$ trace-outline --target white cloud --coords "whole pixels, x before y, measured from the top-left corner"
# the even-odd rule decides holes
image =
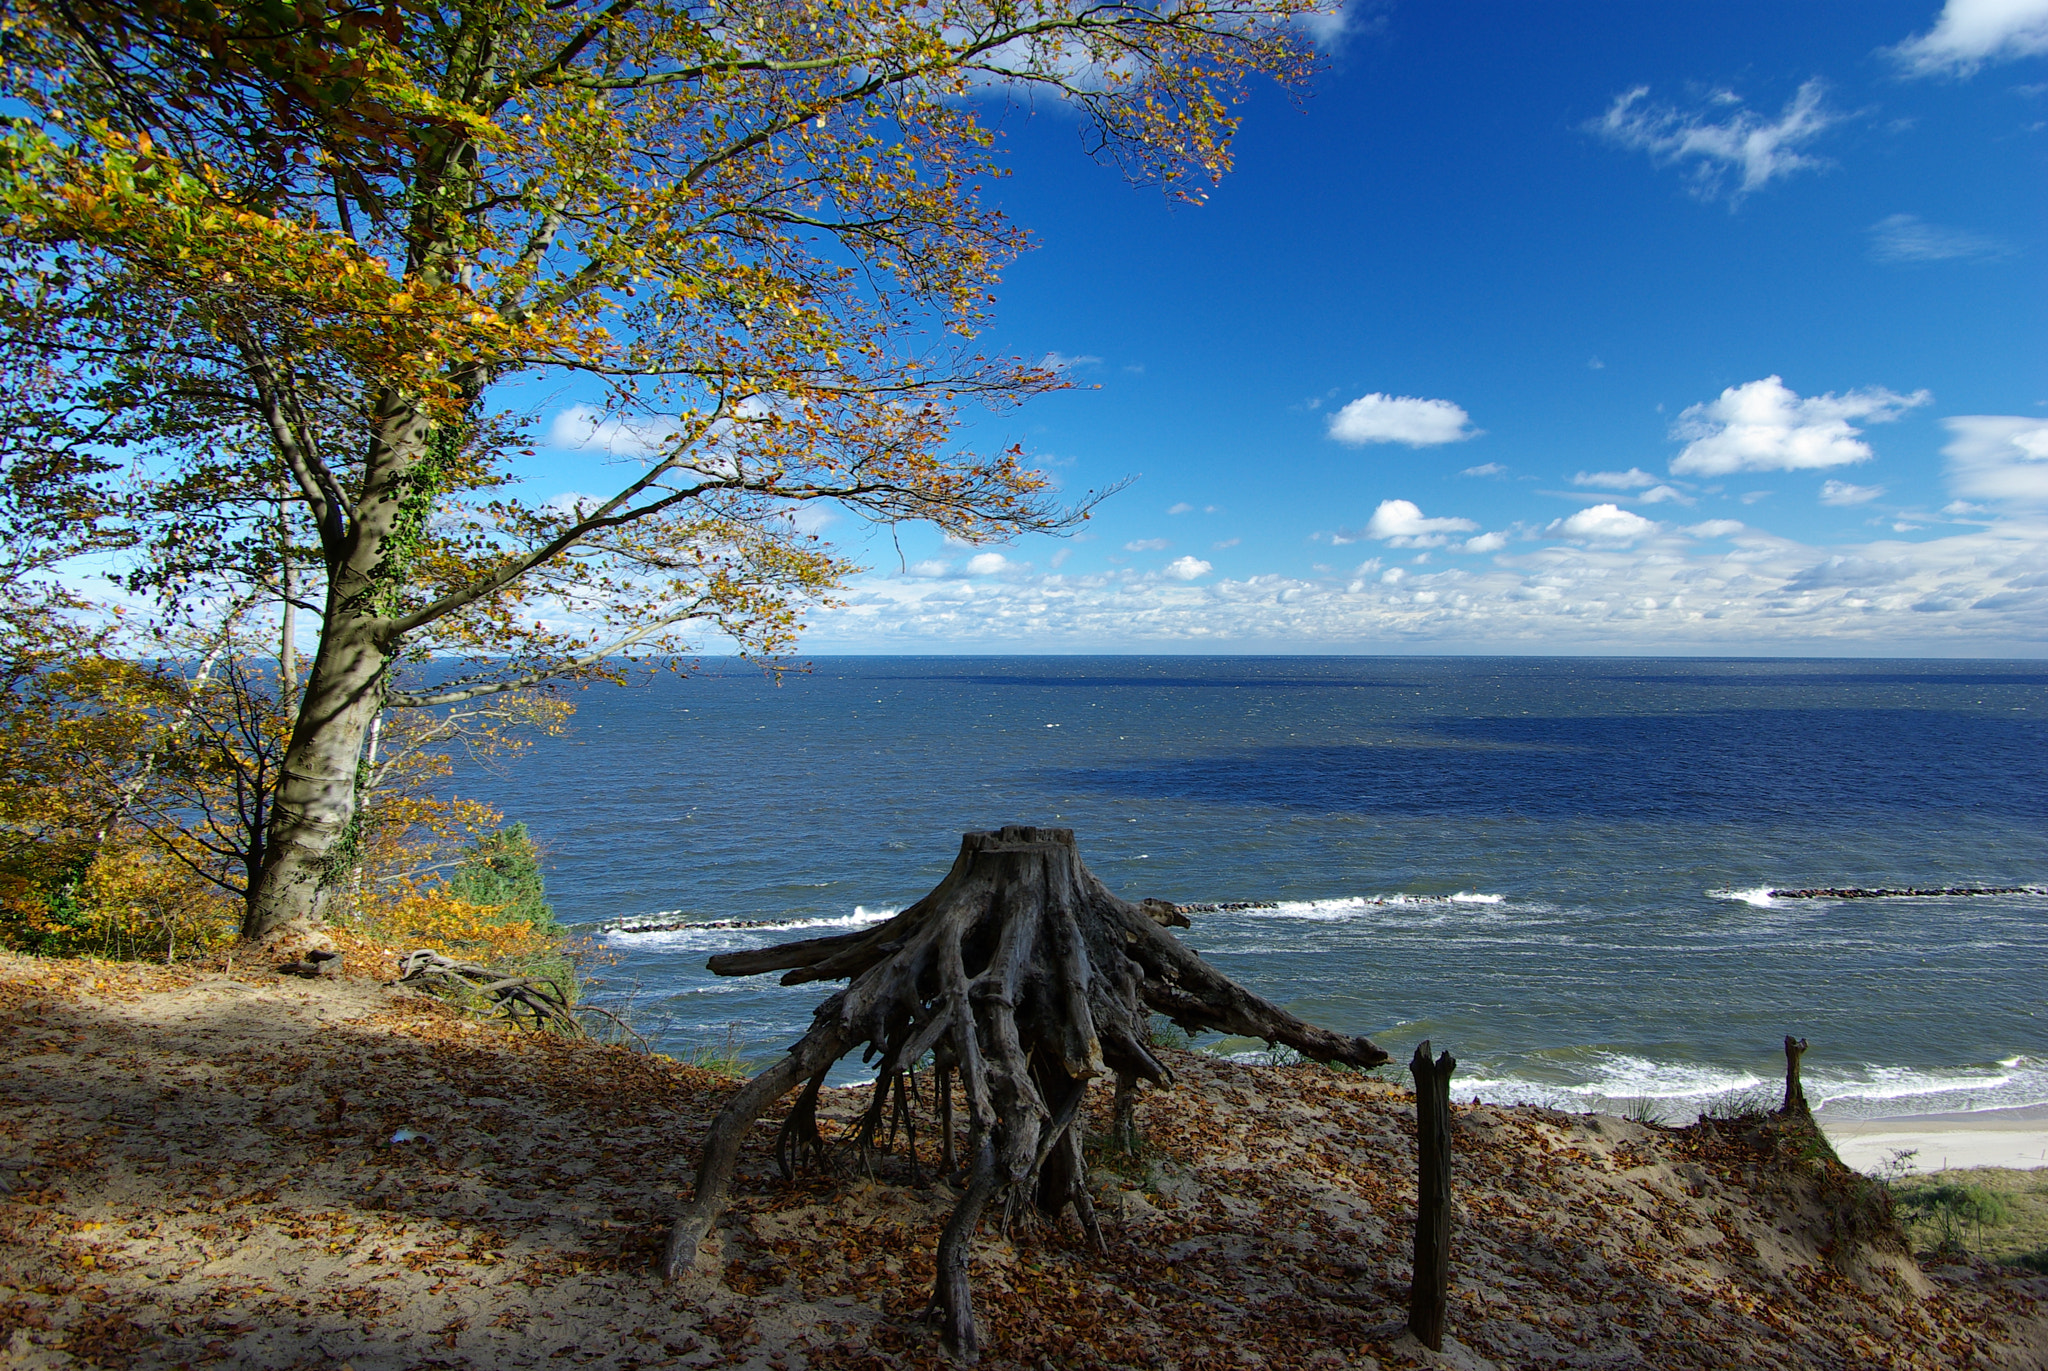
[[[1602,503],[1581,510],[1572,515],[1553,521],[1547,531],[1564,537],[1598,543],[1630,543],[1659,530],[1660,524],[1611,503]]]
[[[1675,474],[1715,476],[1746,470],[1788,470],[1822,468],[1867,460],[1874,454],[1851,421],[1874,423],[1896,420],[1906,409],[1927,403],[1932,396],[1925,390],[1904,396],[1880,387],[1802,399],[1775,375],[1724,390],[1717,400],[1688,407],[1673,427],[1671,436],[1689,443],[1670,466]]]
[[[1871,226],[1870,257],[1875,261],[1888,264],[1950,260],[1994,260],[2012,255],[2012,247],[2001,240],[1966,230],[1930,224],[1910,214],[1895,214]]]
[[[600,450],[624,457],[648,457],[662,452],[671,445],[682,430],[676,420],[658,417],[630,418],[606,414],[591,406],[576,403],[558,413],[549,424],[548,441],[550,446],[571,451]]]
[[[1659,485],[1659,478],[1638,468],[1632,467],[1624,472],[1578,472],[1572,478],[1572,483],[1577,486],[1619,490],[1630,490]]]
[[[1338,46],[1344,38],[1355,30],[1354,18],[1349,3],[1323,5],[1295,14],[1292,21],[1308,36],[1315,47],[1327,52]]]
[[[1949,460],[1948,475],[1950,487],[1958,496],[2029,509],[2048,509],[2048,420],[2015,416],[1956,416],[1942,420],[1953,436],[1942,450]]]
[[[2048,0],[1948,0],[1932,29],[1891,49],[1891,54],[1914,74],[1971,74],[1984,62],[2006,60],[2048,52]]]
[[[1509,469],[1503,465],[1493,461],[1464,469],[1458,474],[1462,476],[1477,477],[1492,477],[1506,475]]]
[[[1010,561],[1001,553],[991,551],[975,555],[966,562],[964,570],[969,575],[979,576],[994,575],[1019,569],[1018,564]]]
[[[1428,518],[1413,502],[1401,499],[1383,500],[1375,510],[1363,532],[1363,537],[1384,541],[1395,547],[1423,547],[1440,546],[1449,541],[1448,534],[1475,530],[1479,526],[1472,520],[1454,517]]]
[[[1229,539],[1219,541],[1212,544],[1212,550],[1220,551],[1238,546],[1243,542],[1241,538],[1234,537]]]
[[[947,576],[951,570],[951,564],[943,560],[935,559],[927,559],[909,565],[905,570],[908,575],[923,578],[935,578]]]
[[[1489,532],[1467,539],[1462,545],[1462,550],[1468,553],[1487,553],[1499,550],[1505,546],[1507,541],[1506,535],[1501,532]]]
[[[1868,502],[1883,494],[1885,489],[1881,486],[1863,486],[1830,478],[1822,485],[1819,498],[1823,504],[1834,506],[1851,506]]]
[[[1640,498],[1645,504],[1653,504],[1670,502],[1688,506],[1695,503],[1693,497],[1668,484],[1659,484],[1643,492]]]
[[[1183,515],[1192,512],[1195,508],[1192,504],[1183,501],[1175,503],[1166,510],[1167,514],[1171,516]]]
[[[1825,162],[1798,150],[1845,116],[1824,106],[1825,84],[1817,78],[1804,82],[1776,120],[1768,120],[1744,107],[1740,98],[1724,90],[1712,96],[1710,111],[1683,112],[1672,106],[1648,103],[1649,88],[1641,85],[1617,97],[1606,113],[1586,127],[1621,147],[1643,151],[1661,165],[1690,165],[1694,192],[1707,199],[1718,197],[1732,174],[1736,185],[1728,192],[1731,202],[1798,170],[1818,168]]]
[[[1167,575],[1179,580],[1190,581],[1210,573],[1213,568],[1210,562],[1196,558],[1190,555],[1183,555],[1168,564],[1164,569]]]
[[[1471,428],[1469,414],[1458,405],[1447,400],[1391,396],[1375,392],[1351,401],[1329,419],[1328,436],[1352,446],[1374,443],[1399,443],[1418,448],[1463,441],[1478,435],[1479,431]]]
[[[1645,652],[2036,656],[2048,638],[2048,542],[2036,517],[1918,541],[1896,538],[1819,548],[1719,519],[1634,542],[1550,542],[1431,568],[1364,566],[1312,576],[1268,574],[1182,581],[1155,571],[1124,568],[1083,575],[1029,573],[973,584],[875,574],[855,579],[839,607],[811,615],[810,650],[1205,650]]]
[[[1070,547],[1062,547],[1055,551],[1049,559],[1050,565],[1056,570],[1064,565],[1074,550]]]
[[[1170,540],[1161,538],[1135,540],[1128,542],[1124,545],[1125,551],[1138,552],[1145,552],[1163,550],[1171,546]]]
[[[1041,360],[1039,366],[1054,371],[1065,371],[1077,368],[1101,363],[1102,358],[1092,355],[1070,355],[1055,351],[1049,351]]]

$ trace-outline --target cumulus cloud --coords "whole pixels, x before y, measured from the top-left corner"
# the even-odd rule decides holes
[[[1591,472],[1581,471],[1572,476],[1572,483],[1576,486],[1618,490],[1631,490],[1659,485],[1659,478],[1638,468],[1632,467],[1624,472]]]
[[[1941,450],[1948,459],[1948,478],[1952,491],[1960,497],[2033,510],[2048,509],[2048,422],[2035,417],[1981,416],[1955,416],[1943,420],[1953,439]]]
[[[1659,484],[1643,492],[1639,498],[1645,503],[1653,504],[1669,502],[1689,506],[1695,503],[1693,497],[1668,484]]]
[[[951,563],[937,559],[927,559],[909,565],[906,569],[907,575],[923,578],[935,578],[947,576],[951,570]]]
[[[1885,489],[1881,486],[1864,486],[1829,478],[1822,486],[1819,498],[1823,504],[1835,506],[1851,506],[1868,502],[1883,494]]]
[[[1602,117],[1589,123],[1586,128],[1618,146],[1647,153],[1656,164],[1687,167],[1695,193],[1710,200],[1726,192],[1732,203],[1773,181],[1826,163],[1800,149],[1846,116],[1824,106],[1825,84],[1816,78],[1803,83],[1776,119],[1768,119],[1746,108],[1740,98],[1725,90],[1712,95],[1707,109],[1688,111],[1649,101],[1649,86],[1639,86],[1619,96]]]
[[[1210,573],[1213,569],[1211,563],[1197,558],[1191,555],[1184,555],[1167,564],[1164,570],[1167,575],[1179,580],[1190,581]]]
[[[604,497],[580,492],[565,492],[552,497],[543,503],[541,508],[559,518],[580,520],[605,503]]]
[[[1080,576],[1029,572],[975,583],[875,575],[855,579],[838,606],[811,616],[813,650],[909,651],[978,648],[994,651],[1188,649],[1208,644],[1332,651],[1445,650],[1752,652],[1911,651],[1970,655],[2035,650],[2048,636],[2048,544],[2036,523],[2011,521],[1917,542],[1894,538],[1820,549],[1721,519],[1683,529],[1688,538],[1530,543],[1526,549],[1432,568],[1383,568],[1375,559],[1349,571],[1307,576],[1264,574],[1183,581],[1157,572],[1124,567]]]
[[[1463,476],[1474,477],[1494,477],[1506,475],[1509,469],[1500,463],[1490,462],[1463,469],[1459,474]]]
[[[1747,470],[1788,470],[1822,468],[1867,460],[1874,454],[1852,421],[1872,423],[1894,421],[1907,409],[1927,403],[1932,397],[1925,389],[1905,396],[1880,387],[1801,398],[1776,375],[1724,390],[1717,400],[1688,407],[1673,427],[1672,436],[1689,444],[1670,465],[1674,474],[1716,476]]]
[[[994,575],[1019,569],[1019,564],[1013,562],[1000,553],[991,551],[978,554],[970,558],[965,564],[964,571],[969,575],[979,576]]]
[[[1631,543],[1657,531],[1660,524],[1611,503],[1602,503],[1585,508],[1569,516],[1553,521],[1547,531],[1563,537],[1597,543]]]
[[[556,414],[548,427],[548,444],[556,448],[573,451],[598,450],[625,457],[648,457],[662,452],[672,444],[682,430],[675,420],[657,417],[626,417],[607,414],[589,405],[575,404]]]
[[[1870,227],[1870,257],[1879,263],[1894,264],[1951,260],[1994,260],[2012,255],[2012,247],[2001,240],[1966,230],[1927,223],[1910,214],[1894,214]]]
[[[1463,541],[1462,550],[1468,553],[1487,553],[1499,550],[1507,544],[1506,534],[1500,532],[1488,532]]]
[[[1130,541],[1123,545],[1126,551],[1137,552],[1146,552],[1164,550],[1170,546],[1170,540],[1162,538],[1153,538]]]
[[[1418,448],[1462,441],[1477,436],[1480,431],[1471,428],[1469,414],[1458,405],[1448,400],[1392,396],[1375,392],[1349,402],[1330,418],[1327,431],[1331,438],[1355,446],[1376,443],[1399,443]]]
[[[1479,527],[1473,520],[1454,517],[1427,518],[1415,503],[1401,499],[1389,499],[1379,503],[1362,534],[1367,538],[1384,541],[1395,547],[1428,547],[1445,545],[1452,533],[1469,532]]]
[[[1889,50],[1892,56],[1915,75],[1970,75],[1983,64],[2048,52],[2048,0],[1948,0],[1932,29]]]
[[[1741,521],[1727,519],[1712,519],[1686,527],[1683,531],[1693,537],[1703,539],[1714,539],[1723,538],[1743,530],[1745,526]]]

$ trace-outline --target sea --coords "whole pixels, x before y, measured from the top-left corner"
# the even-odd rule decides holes
[[[775,674],[735,659],[576,692],[568,732],[462,784],[528,827],[543,847],[551,902],[594,948],[595,1001],[625,1012],[661,1050],[770,1060],[800,1036],[829,987],[710,975],[707,956],[879,922],[934,887],[968,831],[1019,823],[1071,827],[1087,866],[1120,896],[1247,907],[1195,914],[1179,935],[1225,973],[1308,1021],[1372,1038],[1403,1064],[1421,1039],[1456,1056],[1453,1096],[1682,1120],[1729,1102],[1776,1097],[1787,1033],[1806,1039],[1805,1089],[1825,1117],[1874,1117],[2048,1104],[2048,664],[2020,661],[1461,657],[818,657]],[[2033,887],[1997,895],[1785,898],[1772,890]],[[1266,1044],[1207,1034],[1199,1049],[1256,1059]]]

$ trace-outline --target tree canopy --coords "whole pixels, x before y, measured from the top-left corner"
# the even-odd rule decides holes
[[[1056,371],[975,351],[1000,271],[1026,243],[986,196],[1004,170],[984,114],[991,101],[1050,98],[1073,108],[1096,156],[1191,199],[1226,168],[1236,100],[1250,76],[1301,77],[1312,56],[1290,19],[1307,0],[944,0],[749,0],[728,4],[507,0],[368,6],[273,0],[29,0],[6,21],[6,98],[18,113],[0,146],[7,353],[57,450],[143,459],[133,586],[174,603],[246,592],[305,607],[320,626],[279,784],[265,867],[250,887],[250,934],[317,910],[332,850],[348,827],[368,724],[387,706],[445,704],[565,676],[606,674],[624,652],[679,653],[712,627],[757,652],[792,644],[804,611],[853,569],[798,516],[819,502],[872,521],[928,520],[971,542],[1073,527],[1093,496],[1063,502],[1018,449],[977,453],[957,443],[963,403],[1012,404],[1064,384]],[[531,419],[509,405],[507,386],[540,374],[582,387],[616,463],[592,462],[593,495],[545,503],[518,484]],[[428,684],[398,668],[435,654],[468,663]]]

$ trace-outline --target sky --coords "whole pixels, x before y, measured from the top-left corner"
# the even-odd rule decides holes
[[[1075,388],[975,422],[967,437],[983,451],[1017,442],[1071,494],[1134,477],[1076,536],[973,549],[913,527],[892,538],[842,515],[823,530],[867,564],[836,608],[812,613],[803,652],[1542,652],[2000,656],[2048,655],[2048,0],[1549,6],[1357,2],[1324,33],[1325,68],[1299,97],[1262,88],[1245,104],[1234,169],[1201,206],[1179,204],[1089,160],[1073,119],[1045,108],[995,111],[1015,173],[992,192],[1038,244],[1007,272],[985,348],[1063,365]],[[540,423],[552,440],[539,477],[584,490],[567,396]]]

